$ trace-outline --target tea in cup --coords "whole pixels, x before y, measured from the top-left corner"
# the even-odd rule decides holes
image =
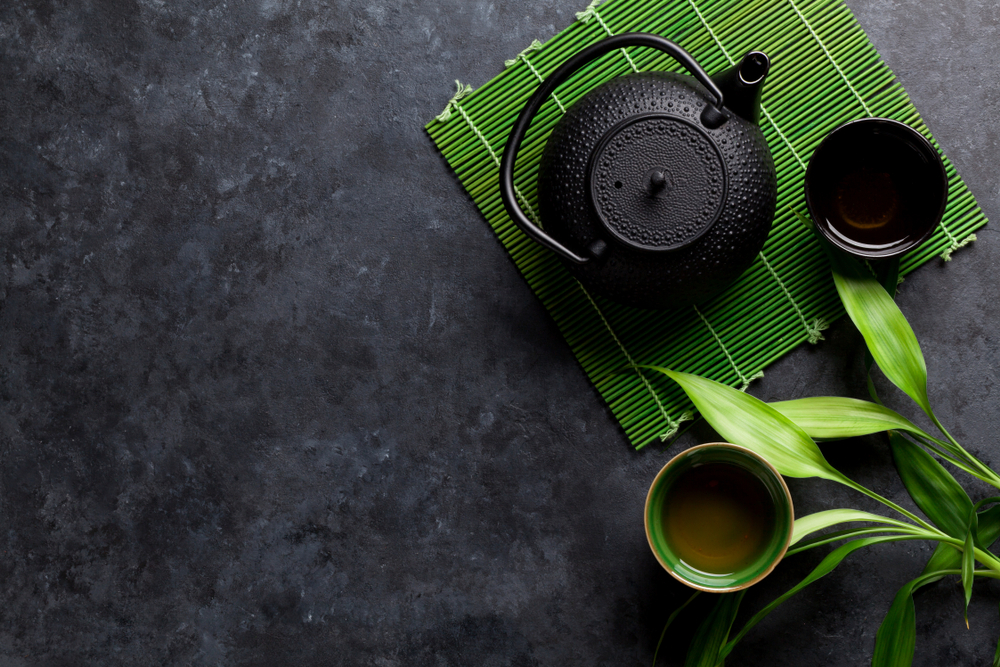
[[[645,514],[646,533],[652,551],[662,566],[684,584],[703,591],[728,592],[748,587],[769,574],[787,551],[794,523],[792,500],[781,475],[764,459],[748,449],[727,443],[710,443],[691,448],[673,458],[657,475],[647,495]]]
[[[834,129],[819,145],[810,159],[805,178],[806,203],[819,232],[836,246],[856,256],[872,259],[898,256],[915,247],[928,238],[942,218],[947,200],[948,180],[943,163],[938,153],[926,138],[914,129],[895,120],[880,118],[866,118],[846,123]]]

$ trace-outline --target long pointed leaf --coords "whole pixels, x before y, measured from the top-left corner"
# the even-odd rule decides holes
[[[966,537],[962,558],[961,577],[965,600],[964,611],[967,628],[969,627],[968,616],[968,606],[971,599],[972,591],[974,564],[974,547],[973,530],[970,522],[969,532]]]
[[[932,414],[927,394],[927,375],[925,362],[914,332],[898,307],[877,279],[868,272],[859,261],[832,247],[827,247],[836,288],[846,311],[861,333],[874,359],[886,377],[915,401],[928,415]]]
[[[958,569],[961,567],[962,557],[963,553],[953,545],[942,542],[938,544],[924,568],[921,575],[927,575],[932,572],[943,570]],[[941,577],[936,577],[933,581],[938,581]]]
[[[907,419],[890,409],[873,402],[850,398],[834,397],[810,397],[799,399],[770,403],[770,406],[788,418],[814,439],[837,439],[855,437],[891,430],[904,430],[926,438],[931,437]]]
[[[758,623],[779,605],[792,596],[810,584],[828,574],[840,564],[848,555],[861,548],[875,544],[894,541],[901,541],[913,539],[928,539],[920,536],[882,536],[858,539],[842,545],[826,556],[814,570],[798,584],[763,608],[748,621],[734,639],[728,642],[719,655],[722,659],[728,656],[739,641]]]
[[[866,384],[869,394],[873,401],[881,405],[882,401],[878,395],[877,390],[871,377],[871,364],[866,362],[865,370],[866,374]],[[872,358],[872,364],[874,361]]]
[[[875,649],[872,660],[872,667],[911,667],[913,658],[916,638],[915,615],[913,596],[916,590],[948,575],[961,574],[964,585],[966,578],[965,571],[952,568],[946,568],[941,570],[927,571],[903,586],[898,592],[877,633]],[[996,573],[988,570],[971,571],[967,578],[970,582],[974,575],[996,578]],[[994,657],[994,667],[1000,667],[1000,645]]]
[[[1000,505],[998,505],[978,514],[978,537],[983,548],[990,548],[1000,537]]]
[[[687,600],[670,614],[661,632],[661,634],[654,653],[652,665],[655,667],[659,651],[664,638],[669,627],[676,618],[694,599],[698,597],[701,592],[696,590]]]
[[[873,522],[887,524],[899,527],[910,528],[916,528],[910,524],[867,512],[850,509],[832,509],[804,516],[796,519],[793,528],[793,534],[790,542],[790,546],[795,544],[811,533],[837,524],[851,522]]]
[[[880,269],[885,269],[877,272],[877,276],[890,297],[894,298],[898,287],[899,267],[899,258],[895,257],[886,262],[882,262],[878,265]],[[869,394],[874,402],[880,405],[883,404],[878,394],[871,377],[871,370],[874,360],[870,351],[866,347],[864,362],[866,382]]]
[[[811,437],[818,440],[832,440],[865,435],[890,430],[905,431],[922,440],[922,444],[966,472],[982,480],[995,485],[995,475],[990,475],[977,460],[954,443],[935,439],[903,416],[879,403],[843,397],[809,397],[787,401],[768,403],[774,408],[793,421]]]
[[[938,544],[922,573],[923,576],[935,571],[957,569],[961,569],[962,557],[962,552],[953,545],[943,542]],[[990,548],[1000,537],[1000,504],[978,514],[977,520],[978,524],[978,538],[982,548]],[[940,580],[940,576],[924,583]]]
[[[988,497],[977,502],[970,513],[968,524],[968,533],[966,537],[962,559],[962,582],[965,595],[965,620],[968,628],[968,605],[971,599],[972,591],[972,580],[975,575],[973,561],[975,548],[978,547],[985,552],[985,543],[981,538],[990,536],[980,534],[980,515],[977,510],[986,505],[995,505],[1000,502],[1000,497]],[[993,518],[989,510],[982,513],[988,519]]]
[[[693,637],[686,656],[685,667],[717,667],[722,660],[719,654],[722,647],[726,641],[740,604],[745,593],[745,589],[737,592],[718,595],[718,600],[712,611],[701,624]]]
[[[918,577],[904,585],[898,592],[877,633],[872,663],[872,667],[911,667],[913,658],[916,638],[915,615],[913,593],[918,589],[947,575],[958,572],[956,568],[947,567],[939,570],[925,571]],[[939,547],[948,545],[941,543]]]
[[[911,498],[930,520],[940,529],[953,537],[962,538],[968,533],[969,518],[973,511],[973,504],[968,495],[949,472],[928,453],[896,433],[890,433],[890,445],[897,470]]]
[[[915,582],[910,582],[899,590],[877,632],[875,647],[872,659],[872,667],[911,667],[913,659],[916,637],[915,611],[912,593]]]
[[[764,457],[783,475],[791,477],[818,477],[849,484],[853,484],[828,463],[813,440],[800,428],[782,414],[759,399],[717,382],[695,375],[673,371],[662,367],[649,367],[665,374],[680,384],[707,422],[729,442],[749,448]]]
[[[861,528],[848,529],[817,535],[804,539],[795,546],[788,549],[786,556],[791,556],[806,550],[834,542],[861,537],[875,535],[913,535],[914,531],[884,526],[869,526]]]

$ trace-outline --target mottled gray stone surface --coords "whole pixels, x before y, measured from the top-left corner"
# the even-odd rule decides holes
[[[640,513],[647,486],[669,454],[712,435],[700,427],[672,447],[633,452],[556,330],[421,128],[448,100],[455,77],[478,86],[499,72],[505,57],[564,28],[581,6],[552,2],[347,0],[164,2],[152,0],[11,0],[0,5],[0,296],[0,665],[518,665],[648,665],[664,618],[687,593],[657,566],[645,543]],[[1000,6],[969,0],[852,0],[848,1],[991,219],[1000,219]],[[1000,465],[996,384],[1000,370],[999,297],[995,229],[946,265],[935,261],[905,282],[899,300],[923,341],[940,416],[973,451]],[[895,589],[919,571],[930,547],[910,543],[872,549],[786,605],[752,633],[730,662],[742,665],[862,665]],[[918,595],[918,665],[987,665],[1000,632],[1000,585],[978,585],[966,632],[958,586],[942,582]],[[842,323],[817,348],[799,349],[771,369],[751,392],[768,400],[828,392],[862,396],[859,337]],[[830,459],[849,475],[902,503],[907,502],[882,442],[875,438],[827,446]],[[830,483],[793,482],[798,512],[869,503]],[[822,554],[792,558],[746,598],[751,611],[802,576]],[[682,626],[664,642],[668,659],[678,664],[689,627]],[[892,405],[908,408],[900,394],[882,386]]]

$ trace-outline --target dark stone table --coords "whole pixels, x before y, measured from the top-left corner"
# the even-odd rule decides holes
[[[641,511],[647,486],[669,455],[712,435],[703,425],[672,446],[633,451],[545,313],[421,128],[450,97],[455,77],[478,87],[501,70],[503,58],[567,26],[581,6],[552,2],[214,0],[207,2],[9,0],[0,7],[0,423],[2,438],[0,665],[650,665],[661,626],[687,592],[660,569],[645,544]],[[849,0],[853,9],[991,219],[1000,219],[1000,5],[969,0]],[[997,238],[989,227],[948,265],[935,260],[904,283],[899,299],[924,344],[938,414],[972,450],[998,465],[1000,342]],[[867,661],[878,624],[897,588],[919,571],[931,547],[909,542],[864,552],[779,610],[749,636],[730,662],[741,665],[859,665]],[[918,595],[918,665],[989,665],[1000,629],[1000,585],[978,584],[966,631],[959,586],[943,581]],[[751,392],[768,400],[831,392],[863,397],[860,338],[842,322],[815,348],[804,346],[773,366]],[[872,438],[825,446],[832,462],[855,479],[907,505],[883,441]],[[798,512],[873,504],[830,482],[794,481]],[[789,560],[746,598],[746,610],[757,608],[807,572],[823,554],[811,552]],[[691,627],[683,622],[663,643],[669,663],[678,664]],[[891,405],[910,411],[907,400],[881,383]]]

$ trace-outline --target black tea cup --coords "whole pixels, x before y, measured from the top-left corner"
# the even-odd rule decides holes
[[[805,178],[805,193],[808,209],[820,233],[834,245],[855,256],[871,259],[896,257],[917,246],[929,237],[942,218],[947,200],[948,180],[943,163],[938,153],[926,138],[908,125],[886,118],[866,118],[839,125],[823,140],[810,159]]]

